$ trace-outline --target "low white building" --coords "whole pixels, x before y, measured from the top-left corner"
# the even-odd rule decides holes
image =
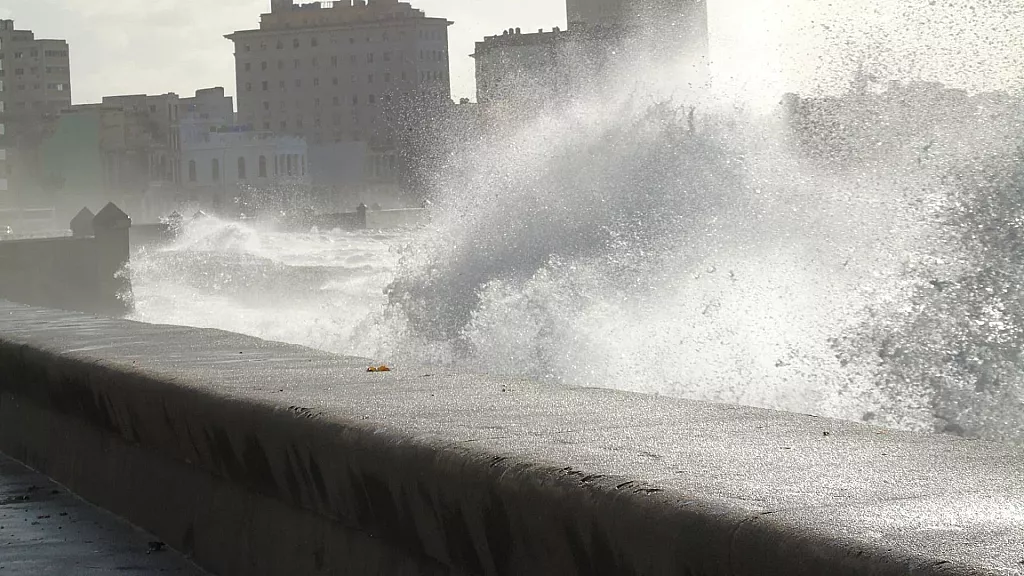
[[[244,189],[260,189],[268,192],[309,186],[307,146],[303,138],[253,130],[247,126],[224,125],[213,121],[191,116],[181,121],[182,172],[180,181],[188,200],[216,210],[227,210]]]

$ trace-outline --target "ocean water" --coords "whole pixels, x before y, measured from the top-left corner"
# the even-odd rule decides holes
[[[433,198],[431,223],[419,230],[278,232],[271,227],[205,217],[187,223],[176,241],[135,254],[131,267],[137,320],[217,328],[402,365],[431,364],[566,383],[766,407],[927,431],[938,430],[1013,441],[1020,437],[1022,374],[1010,341],[1024,315],[1011,305],[1018,295],[993,279],[966,281],[994,264],[1011,277],[1024,269],[1003,260],[1017,249],[1009,238],[978,235],[977,227],[1013,230],[1020,222],[1013,206],[978,215],[986,199],[1014,189],[1017,166],[1013,119],[966,117],[951,122],[927,109],[917,110],[919,132],[896,130],[893,122],[866,122],[851,153],[840,159],[814,159],[778,115],[706,115],[696,127],[682,107],[625,100],[556,111],[473,150],[471,170],[451,170]],[[851,114],[904,116],[914,108],[886,110],[882,97],[855,105]],[[1011,353],[993,361],[992,339],[1001,337]],[[948,284],[962,291],[953,303],[933,287]],[[999,309],[968,311],[991,300]],[[977,383],[994,378],[1000,383],[985,389]]]
[[[408,242],[408,234],[327,232],[301,234],[276,232],[271,229],[209,217],[188,222],[175,242],[165,246],[149,247],[133,255],[131,270],[136,311],[132,318],[145,322],[216,328],[346,354],[373,353],[372,345],[358,341],[356,330],[387,303],[382,289],[393,278],[399,257],[398,250]]]
[[[134,254],[131,269],[137,320],[224,329],[404,366],[428,364],[556,382],[741,404],[1013,442],[1024,437],[1024,211],[1024,106],[1002,64],[959,49],[962,38],[986,39],[995,25],[1008,26],[1024,13],[1005,2],[992,2],[957,20],[952,7],[915,0],[913,10],[900,8],[907,35],[881,34],[848,9],[842,25],[809,22],[826,39],[802,60],[844,72],[808,102],[790,106],[759,71],[735,61],[732,69],[712,66],[712,88],[693,82],[690,63],[652,69],[641,59],[609,72],[571,100],[507,110],[482,122],[487,128],[456,144],[428,180],[431,222],[421,229],[385,232],[309,231],[301,234],[209,217],[187,223],[174,243]],[[961,92],[919,81],[925,76],[987,80]],[[990,50],[993,59],[1020,53],[1002,44]],[[808,64],[805,86],[815,86],[815,67]],[[889,24],[896,21],[883,9],[872,13]],[[909,84],[888,84],[895,75],[911,79]],[[984,94],[994,83],[1009,88]]]

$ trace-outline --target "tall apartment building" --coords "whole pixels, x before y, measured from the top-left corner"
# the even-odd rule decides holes
[[[52,129],[57,113],[71,105],[71,92],[69,47],[65,40],[37,39],[32,31],[15,29],[14,20],[0,20],[0,210],[46,205],[39,147],[47,131]],[[16,217],[6,214],[2,218],[9,220]]]
[[[709,48],[707,0],[566,0],[567,18],[570,30],[586,27],[619,27],[628,33],[651,41],[646,47],[649,52],[659,52],[669,55],[680,52],[706,60]]]
[[[519,29],[507,29],[500,35],[489,36],[476,43],[474,54],[478,103],[485,106],[507,104],[513,106],[512,110],[506,109],[504,113],[513,113],[517,110],[528,112],[547,101],[557,100],[581,93],[599,76],[619,40],[615,29],[600,27],[580,27],[567,31],[556,28],[549,31],[541,30],[535,33],[524,33]]]
[[[591,89],[602,89],[603,73],[621,64],[653,66],[659,71],[668,70],[675,79],[693,84],[703,84],[707,79],[708,34],[706,0],[566,0],[569,29],[523,33],[517,28],[505,30],[501,35],[489,36],[478,42],[474,53],[478,102],[484,106],[501,105],[509,113],[534,109],[545,102],[580,95]]]
[[[365,170],[369,180],[397,181],[400,168],[399,136],[411,113],[437,102],[450,101],[448,28],[452,23],[443,18],[434,18],[400,0],[347,0],[296,5],[290,0],[271,0],[271,12],[262,15],[259,29],[238,31],[226,36],[235,44],[238,122],[262,130],[305,137],[313,154],[316,149],[347,149],[346,144],[362,143],[366,151]]]

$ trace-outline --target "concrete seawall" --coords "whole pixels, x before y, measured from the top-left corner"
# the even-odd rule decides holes
[[[130,280],[119,273],[129,261],[130,218],[115,205],[109,204],[95,216],[85,208],[69,223],[73,236],[20,239],[0,241],[0,298],[34,305],[112,315],[124,314],[130,307],[129,300],[123,297],[131,292]]]
[[[524,381],[406,369],[368,375],[367,362],[217,331],[140,324],[0,303],[0,450],[49,474],[92,501],[134,521],[216,574],[570,574],[799,575],[1024,574],[1024,453],[1018,448],[948,437],[917,435],[798,415],[597,390],[573,389]]]

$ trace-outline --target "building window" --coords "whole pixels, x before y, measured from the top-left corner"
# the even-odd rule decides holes
[[[268,62],[264,61],[261,64],[261,68],[264,72],[265,71],[268,69]]]
[[[247,92],[251,92],[252,90],[252,84],[250,83],[246,83],[245,88]]]
[[[190,160],[188,165],[189,177],[189,182],[197,182],[197,168],[195,160]]]
[[[318,40],[316,37],[312,37],[310,42],[312,47],[317,47],[318,45]]]
[[[339,106],[340,104],[340,100],[338,96],[334,96],[333,99],[333,105],[335,106]]]
[[[338,58],[337,56],[333,56],[332,55],[331,60],[332,67],[337,68],[338,66]]]
[[[375,104],[376,100],[376,96],[374,94],[370,94],[368,97],[368,103],[371,104]]]
[[[269,82],[267,81],[263,81],[262,84],[262,90],[264,91],[268,91],[269,87]]]
[[[373,84],[374,80],[374,76],[373,74],[369,74],[368,77],[368,82],[369,84]]]
[[[244,47],[244,52],[249,52],[251,51],[251,47],[249,44],[245,44]]]
[[[216,182],[220,181],[220,167],[218,159],[212,159],[211,165],[212,179],[215,183]]]
[[[320,82],[318,77],[317,77],[313,79],[313,82],[314,86],[319,86]]]
[[[287,175],[291,176],[293,172],[292,159],[292,154],[291,156],[290,154],[286,156],[286,171]]]
[[[270,129],[270,122],[268,121],[264,121],[263,124],[263,129],[269,131]]]
[[[367,63],[373,63],[374,61],[374,54],[372,53],[368,53],[367,56]]]
[[[357,62],[357,57],[355,54],[351,54],[353,55],[350,55],[350,64],[355,65]]]
[[[295,82],[295,87],[297,88],[301,88],[301,79],[296,79]]]
[[[385,73],[384,78],[384,82],[386,83],[390,83],[391,81],[391,74],[389,73]]]
[[[353,95],[352,98],[352,104],[354,105],[358,105],[358,95]]]
[[[338,77],[334,77],[332,80],[332,82],[334,86],[338,86],[339,84],[339,79]]]
[[[388,62],[392,61],[391,60],[391,52],[384,52],[383,55],[383,61]]]
[[[283,131],[287,130],[287,121],[284,121],[284,120],[280,122],[280,130]]]
[[[293,65],[295,69],[299,69],[301,65],[301,61],[299,59],[295,59]]]
[[[266,157],[261,155],[259,158],[259,178],[267,178],[267,161]]]
[[[251,63],[248,63],[248,62],[244,64],[244,68],[246,72],[251,71]]]
[[[283,60],[279,60],[278,63],[278,68],[279,70],[283,70],[285,65]]]
[[[246,180],[246,165],[244,157],[239,157],[237,163],[238,180]]]
[[[321,102],[320,98],[315,98],[314,101],[314,106],[317,110],[318,109],[321,107]]]
[[[282,40],[278,40],[276,48],[279,50],[283,49],[283,42]]]
[[[314,68],[318,67],[318,59],[317,57],[313,57],[312,61],[312,65]]]
[[[297,48],[296,49],[300,47],[300,40],[296,38],[296,39],[293,40],[293,48]]]
[[[301,155],[301,164],[302,176],[305,176],[306,172],[306,159],[305,155]]]
[[[270,109],[270,102],[268,101],[264,101],[263,104],[263,109],[269,111]]]

